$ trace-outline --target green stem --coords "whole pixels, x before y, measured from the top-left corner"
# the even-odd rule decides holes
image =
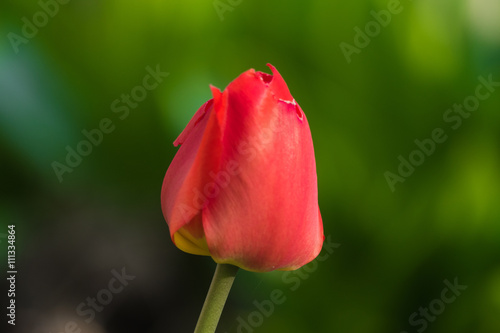
[[[239,267],[228,264],[218,264],[215,271],[211,284],[195,329],[194,333],[214,333],[215,331],[225,303]]]

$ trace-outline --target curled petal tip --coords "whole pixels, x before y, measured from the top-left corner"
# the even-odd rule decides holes
[[[276,68],[271,64],[269,63],[265,64],[270,68],[274,75],[275,72],[277,72]]]

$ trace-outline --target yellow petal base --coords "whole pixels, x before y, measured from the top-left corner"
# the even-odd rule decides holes
[[[209,256],[211,255],[209,251],[205,236],[201,238],[196,238],[189,233],[188,231],[181,227],[174,235],[173,240],[175,245],[181,250],[187,253],[198,255],[202,255]]]

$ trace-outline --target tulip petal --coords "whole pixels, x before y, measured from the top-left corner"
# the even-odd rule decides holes
[[[202,144],[212,110],[213,101],[209,100],[199,109],[184,130],[174,142],[174,145],[181,145],[166,173],[162,188],[161,198],[163,214],[168,223],[173,242],[182,250],[189,253],[201,255],[210,255],[206,242],[201,219],[201,208],[204,203],[196,201],[196,190],[203,181],[197,176],[201,173],[202,165],[198,162],[200,158],[198,152],[199,148]]]
[[[270,78],[265,74],[250,70],[242,74],[225,89],[221,96],[214,96],[214,110],[222,132],[220,152],[220,162],[217,170],[211,169],[215,177],[231,179],[220,187],[218,195],[210,200],[202,212],[203,226],[209,250],[215,261],[221,263],[232,263],[249,270],[261,271],[297,269],[315,258],[321,249],[323,238],[322,222],[318,206],[316,170],[312,140],[307,120],[300,107],[292,98],[284,81],[274,67],[270,66],[274,75]]]

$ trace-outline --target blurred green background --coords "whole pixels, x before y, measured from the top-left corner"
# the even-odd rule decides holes
[[[211,97],[209,83],[222,88],[248,68],[269,72],[266,62],[276,66],[308,118],[315,144],[321,210],[327,239],[336,246],[322,252],[322,259],[294,273],[275,272],[263,274],[240,271],[219,325],[219,332],[430,332],[500,332],[500,113],[500,2],[493,0],[378,0],[353,2],[249,0],[191,1],[5,1],[0,4],[0,196],[0,264],[5,275],[7,225],[16,224],[17,268],[17,324],[11,332],[59,333],[64,332],[192,332],[215,266],[210,258],[187,255],[173,246],[160,207],[160,189],[165,172],[176,151],[172,144],[199,106]],[[136,277],[89,321],[75,309],[107,287],[115,269]],[[53,162],[66,164],[68,149],[76,149],[85,137],[82,131],[97,129],[106,117],[112,129],[95,145],[80,148],[89,153],[58,177]],[[420,153],[415,140],[429,143],[433,130],[441,128],[447,138],[428,154]],[[149,68],[164,73],[153,90],[141,89]],[[445,281],[468,286],[447,304],[441,295],[452,297]],[[281,292],[280,304],[268,305],[272,291]],[[410,158],[419,165],[407,171],[399,163]],[[138,100],[127,105],[122,96],[132,94]],[[2,277],[2,303],[9,285]],[[402,178],[389,184],[386,172]],[[465,103],[462,113],[452,110]]]

